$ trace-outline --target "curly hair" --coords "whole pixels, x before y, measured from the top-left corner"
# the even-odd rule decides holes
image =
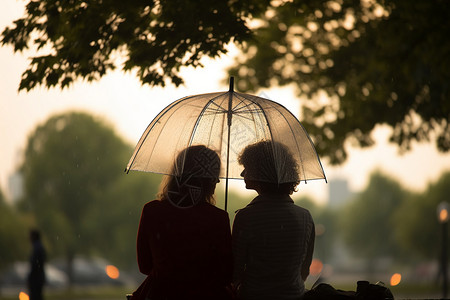
[[[245,167],[246,179],[258,182],[262,182],[261,187],[262,192],[275,193],[291,194],[296,191],[296,187],[300,182],[297,162],[286,146],[280,143],[268,140],[265,140],[249,145],[242,151],[238,158],[238,162]]]

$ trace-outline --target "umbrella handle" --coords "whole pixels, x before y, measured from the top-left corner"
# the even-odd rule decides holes
[[[231,126],[232,122],[232,98],[234,90],[234,78],[232,75],[230,78],[229,92],[228,113],[227,111],[228,117],[228,123],[227,144],[227,150],[226,171],[226,175],[225,196],[225,211],[227,211],[228,194],[228,190],[229,160],[230,139]]]

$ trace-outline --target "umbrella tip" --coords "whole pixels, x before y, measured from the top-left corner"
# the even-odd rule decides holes
[[[232,92],[234,91],[234,78],[232,75],[230,78],[230,82],[229,91]]]

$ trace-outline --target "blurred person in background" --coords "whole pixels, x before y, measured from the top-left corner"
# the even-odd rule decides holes
[[[30,258],[30,271],[28,277],[28,284],[29,296],[30,300],[43,300],[43,288],[45,284],[45,272],[46,252],[44,247],[41,241],[41,235],[39,231],[35,229],[30,231],[30,239],[32,246],[32,250]]]

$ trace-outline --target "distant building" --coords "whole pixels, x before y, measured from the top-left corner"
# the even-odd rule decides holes
[[[330,207],[335,208],[341,207],[343,205],[352,197],[352,192],[349,190],[348,185],[348,181],[345,179],[332,179],[334,180],[329,180],[328,184],[329,186],[329,202],[328,202]]]
[[[19,173],[18,172],[13,174],[8,178],[8,194],[10,199],[14,202],[23,197],[24,192],[23,189],[23,176]]]

